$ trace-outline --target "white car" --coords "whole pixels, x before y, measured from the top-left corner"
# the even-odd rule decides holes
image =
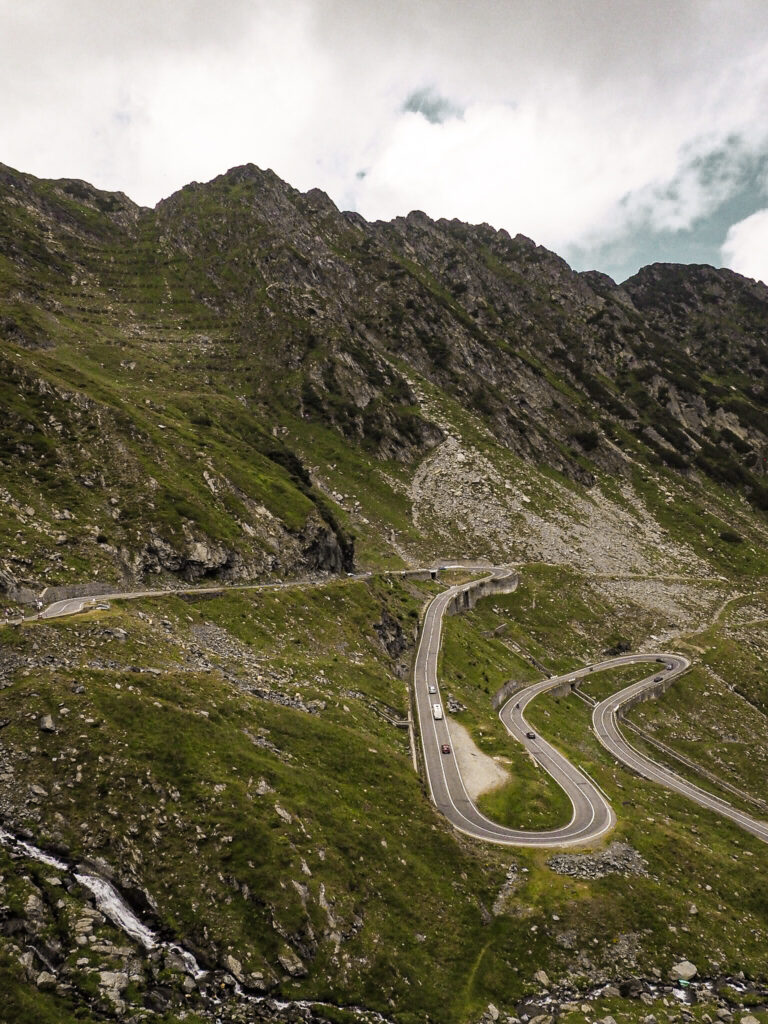
[[[428,692],[431,694],[435,694],[437,693],[437,689],[435,685],[434,684],[430,684],[428,688]]]
[[[438,703],[432,705],[433,712],[433,716],[435,720],[439,720],[443,719],[443,711],[442,706]]]

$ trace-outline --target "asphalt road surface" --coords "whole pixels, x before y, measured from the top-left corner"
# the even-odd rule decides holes
[[[482,815],[467,794],[452,747],[450,754],[441,753],[441,745],[451,743],[445,716],[441,721],[434,718],[433,704],[443,705],[437,674],[443,615],[456,594],[476,586],[475,582],[451,588],[434,598],[428,608],[417,653],[414,674],[414,689],[427,779],[433,802],[457,829],[476,838],[496,843],[518,846],[559,847],[594,841],[613,827],[615,820],[609,803],[592,781],[543,739],[530,740],[524,735],[530,728],[516,710],[514,717],[504,716],[509,704],[502,710],[502,720],[509,730],[567,793],[573,808],[571,820],[562,827],[547,831],[529,831],[501,826]],[[517,576],[506,568],[492,568],[487,579],[507,580],[510,592],[517,585]],[[528,701],[538,693],[557,685],[558,680],[547,680],[523,691]],[[436,689],[437,693],[429,694],[430,685]],[[513,699],[522,701],[523,693]]]
[[[751,817],[724,800],[715,796],[672,772],[632,746],[619,730],[617,719],[622,706],[653,687],[653,677],[649,677],[625,688],[598,704],[593,710],[593,728],[600,743],[619,760],[642,776],[688,798],[701,806],[731,820],[763,841],[768,842],[768,823]],[[688,661],[677,654],[662,656],[675,667],[668,675],[677,675],[688,667]]]
[[[495,843],[518,846],[557,847],[592,842],[612,829],[616,821],[608,800],[586,773],[572,764],[531,727],[524,715],[527,704],[540,694],[564,685],[576,686],[579,680],[596,672],[631,664],[653,663],[654,669],[648,677],[618,692],[594,708],[593,727],[600,742],[620,761],[646,778],[659,783],[732,820],[768,843],[768,824],[751,817],[687,781],[633,748],[618,730],[617,717],[620,708],[632,699],[647,699],[660,690],[659,675],[665,685],[688,669],[690,662],[678,653],[658,652],[625,655],[539,682],[514,694],[500,710],[499,716],[510,735],[523,745],[536,762],[563,788],[572,803],[572,818],[566,826],[548,831],[526,831],[499,826],[482,815],[467,794],[453,750],[445,718],[435,719],[432,707],[438,703],[446,714],[437,674],[443,615],[456,593],[476,586],[475,582],[451,588],[432,600],[427,611],[415,665],[414,687],[426,774],[433,802],[457,829],[476,838]],[[509,580],[509,591],[516,585],[516,576],[505,568],[492,568],[488,579]],[[450,746],[450,754],[442,753],[442,744]]]
[[[539,682],[515,694],[500,710],[499,716],[510,735],[523,745],[535,761],[563,788],[572,803],[572,816],[567,825],[548,831],[529,831],[501,826],[482,815],[467,794],[451,745],[437,673],[443,616],[454,597],[477,586],[477,580],[449,588],[432,600],[427,610],[415,662],[414,677],[415,700],[427,779],[433,802],[457,829],[476,838],[495,843],[519,846],[556,847],[592,842],[612,829],[616,821],[608,799],[591,779],[540,736],[528,737],[534,731],[524,717],[525,708],[534,697],[564,684],[573,683],[595,672],[630,664],[655,663],[651,675],[623,689],[593,708],[593,728],[600,743],[625,765],[647,779],[660,784],[729,819],[768,843],[768,824],[750,816],[672,772],[632,746],[619,730],[618,721],[623,705],[639,699],[646,699],[659,689],[658,676],[663,675],[665,684],[686,671],[690,663],[682,655],[660,652],[625,655]],[[322,585],[322,580],[299,581],[115,593],[56,601],[40,612],[42,618],[61,617],[89,610],[100,602],[177,594],[216,593],[231,589],[268,589],[302,585]],[[443,566],[489,572],[485,579],[498,581],[507,593],[517,587],[517,574],[505,567]],[[443,710],[443,719],[435,719],[432,709],[438,703]],[[371,573],[357,573],[353,579],[367,578]],[[451,748],[449,755],[441,752],[444,744]]]

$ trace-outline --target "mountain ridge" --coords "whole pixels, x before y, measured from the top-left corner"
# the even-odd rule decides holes
[[[124,517],[103,501],[90,533],[108,538],[95,560],[114,578],[142,579],[149,571],[242,578],[269,570],[351,568],[353,523],[325,466],[312,473],[314,438],[324,432],[349,455],[356,477],[376,475],[387,490],[402,488],[384,466],[414,468],[450,435],[459,409],[475,423],[491,448],[588,490],[606,476],[630,481],[638,459],[653,471],[670,469],[677,487],[724,487],[726,506],[738,492],[759,510],[768,508],[764,471],[768,436],[767,391],[756,382],[767,364],[768,289],[729,271],[655,263],[619,285],[597,271],[576,273],[560,257],[521,235],[413,212],[390,222],[367,222],[357,214],[343,213],[317,188],[302,194],[270,172],[245,164],[204,183],[191,183],[150,209],[75,180],[43,181],[2,168],[1,332],[6,379],[19,380],[22,394],[7,395],[7,407],[19,409],[19,431],[5,442],[7,456],[36,451],[19,435],[31,427],[44,464],[54,438],[64,477],[82,500],[91,444],[122,452],[125,465],[110,500],[130,487],[143,492],[143,506]],[[257,460],[264,478],[236,483],[229,460],[237,448],[249,467]],[[208,476],[222,468],[223,483],[193,484],[209,433]],[[141,467],[167,460],[172,487]],[[433,398],[453,405],[448,421],[437,422]],[[49,538],[62,511],[51,503],[45,511]],[[230,502],[238,507],[239,537],[233,536]],[[147,516],[159,487],[164,511]],[[302,541],[302,526],[310,512],[317,524]],[[267,555],[273,545],[292,552],[287,560]],[[80,402],[80,417],[56,416]],[[94,552],[94,544],[81,535],[76,545]],[[33,404],[50,405],[43,423]],[[67,582],[49,569],[45,582]],[[151,533],[149,548],[136,533]],[[382,522],[384,537],[397,525]]]
[[[462,564],[515,564],[520,586],[443,621],[438,677],[446,714],[466,728],[468,748],[496,761],[508,781],[478,798],[481,813],[512,828],[549,829],[570,813],[552,782],[508,736],[490,698],[603,661],[605,652],[678,650],[692,665],[663,698],[631,711],[638,746],[688,779],[725,795],[762,793],[767,761],[768,389],[768,304],[763,286],[711,268],[652,265],[619,286],[597,272],[574,273],[561,258],[522,236],[419,214],[371,224],[250,165],[186,187],[151,210],[78,181],[48,182],[0,168],[0,591],[8,607],[53,594],[141,592],[67,617],[0,624],[0,819],[5,830],[61,857],[59,868],[0,844],[0,1007],[19,1024],[114,1020],[285,1021],[477,1024],[595,1020],[709,1024],[748,1007],[765,1018],[768,925],[764,843],[620,767],[595,739],[589,704],[634,682],[626,668],[586,676],[585,691],[537,698],[528,721],[603,789],[618,819],[610,848],[550,858],[533,850],[508,851],[457,836],[429,801],[414,758],[412,666],[424,609],[445,584],[469,582]],[[165,943],[150,953],[111,925],[69,868],[84,864],[115,885]],[[195,955],[207,977],[192,976],[170,942]],[[698,976],[685,991],[670,980]]]

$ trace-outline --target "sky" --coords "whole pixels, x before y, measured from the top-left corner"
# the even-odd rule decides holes
[[[205,181],[236,165],[250,162],[272,170],[299,189],[323,188],[341,209],[356,210],[369,220],[393,218],[414,209],[525,234],[563,256],[576,270],[597,268],[620,281],[651,261],[712,263],[768,282],[768,2],[762,0],[210,0],[0,0],[0,161],[40,177],[79,177],[150,206],[192,180]]]

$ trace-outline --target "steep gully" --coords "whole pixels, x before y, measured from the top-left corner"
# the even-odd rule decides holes
[[[532,730],[524,716],[525,707],[538,695],[561,687],[572,688],[587,674],[628,664],[655,663],[655,674],[625,688],[594,707],[592,722],[597,739],[615,757],[637,773],[672,790],[729,819],[767,843],[768,825],[739,811],[729,803],[695,786],[632,747],[620,732],[618,722],[624,708],[657,695],[690,666],[683,655],[657,652],[622,656],[542,681],[517,692],[500,708],[499,715],[508,732],[525,747],[537,763],[555,779],[568,795],[574,811],[568,825],[551,831],[526,831],[501,827],[483,816],[468,796],[454,755],[442,754],[441,745],[450,743],[445,720],[434,718],[433,704],[441,704],[437,671],[443,616],[450,611],[461,611],[488,594],[514,591],[519,577],[507,567],[463,566],[441,566],[488,572],[486,577],[446,589],[431,601],[426,611],[414,668],[414,690],[426,777],[433,802],[457,829],[484,841],[513,846],[557,847],[592,842],[613,828],[616,820],[608,800],[596,783]],[[163,941],[140,920],[111,883],[85,869],[74,868],[0,827],[0,842],[21,857],[28,857],[70,874],[91,893],[97,908],[128,936],[150,951],[159,947],[177,952],[190,975],[199,980],[207,975],[192,954],[175,944]],[[181,591],[144,591],[72,599],[55,603],[40,613],[45,619],[79,613],[104,600],[160,596]],[[255,1005],[266,1002],[280,1005],[267,997],[241,994]],[[264,588],[307,585],[308,581],[289,583],[257,585]],[[206,588],[208,592],[219,592],[225,588]],[[190,588],[189,593],[201,592],[201,588]],[[369,1019],[385,1020],[376,1014]]]

